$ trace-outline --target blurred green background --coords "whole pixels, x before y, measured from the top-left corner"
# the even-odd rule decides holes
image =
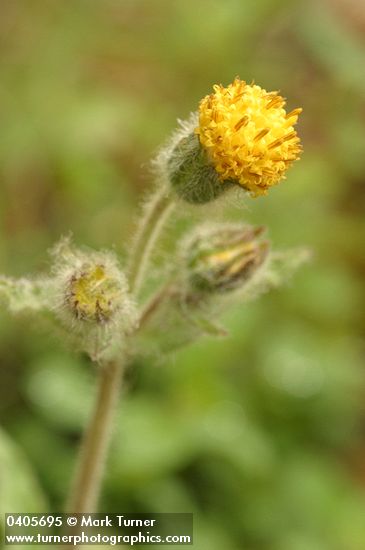
[[[191,221],[213,216],[265,224],[276,247],[307,245],[314,251],[314,259],[286,287],[232,311],[225,320],[232,336],[224,341],[204,340],[161,363],[139,359],[130,373],[122,402],[101,505],[102,512],[152,512],[191,511],[195,513],[195,547],[200,550],[359,550],[365,549],[365,393],[363,361],[364,276],[365,118],[365,4],[360,0],[309,1],[271,0],[74,0],[2,0],[0,23],[0,271],[15,276],[48,270],[47,248],[71,230],[77,243],[99,248],[112,246],[123,257],[133,234],[138,204],[151,183],[149,160],[176,125],[176,118],[185,118],[217,81],[227,85],[237,75],[271,90],[278,89],[288,98],[288,108],[304,107],[299,126],[304,148],[303,159],[290,170],[287,180],[264,198],[240,202],[230,198],[214,208],[187,210],[177,226],[180,233]],[[61,510],[72,472],[77,445],[93,399],[95,373],[85,358],[73,355],[54,334],[26,318],[12,319],[3,308],[0,312],[0,512]]]

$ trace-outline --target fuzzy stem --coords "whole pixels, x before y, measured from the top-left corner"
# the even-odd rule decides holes
[[[110,362],[100,369],[100,378],[97,398],[93,414],[82,441],[76,473],[70,496],[67,505],[67,513],[92,513],[96,511],[107,454],[109,448],[112,432],[112,427],[121,384],[123,369],[120,362]]]
[[[142,285],[144,276],[152,250],[158,238],[164,224],[175,205],[174,198],[169,195],[165,187],[158,189],[151,199],[146,205],[144,215],[141,220],[134,247],[130,260],[129,272],[130,274],[130,290],[134,295],[138,295]]]
[[[145,324],[156,311],[164,300],[165,300],[169,293],[172,287],[172,283],[170,279],[160,290],[159,289],[156,293],[145,306],[141,313],[138,327],[136,331],[137,332],[141,331],[144,327]]]

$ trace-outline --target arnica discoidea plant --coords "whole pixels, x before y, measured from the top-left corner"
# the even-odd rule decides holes
[[[276,252],[265,237],[263,227],[256,228],[244,223],[208,221],[209,211],[205,205],[233,189],[242,191],[242,197],[261,197],[286,177],[287,170],[299,157],[301,150],[300,140],[295,129],[301,109],[296,108],[287,113],[284,99],[276,92],[269,92],[255,84],[249,84],[237,78],[226,87],[215,85],[212,92],[201,100],[197,110],[183,123],[160,151],[153,163],[156,179],[155,190],[144,204],[132,242],[128,247],[128,258],[122,262],[110,251],[98,252],[75,247],[69,238],[63,239],[51,250],[52,266],[49,274],[19,279],[0,276],[0,297],[13,313],[27,313],[51,323],[52,328],[59,331],[73,350],[86,352],[94,363],[99,378],[95,409],[83,439],[79,459],[67,504],[67,511],[74,513],[92,512],[96,510],[123,372],[136,354],[152,354],[159,358],[203,336],[222,337],[228,333],[218,322],[220,315],[233,304],[244,304],[284,282],[309,256],[304,249]],[[156,283],[151,264],[163,227],[177,206],[189,215],[185,202],[200,208],[204,223],[196,225],[176,243],[176,249],[167,254]]]

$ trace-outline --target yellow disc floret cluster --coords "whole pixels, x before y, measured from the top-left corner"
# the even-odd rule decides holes
[[[276,92],[269,92],[256,85],[249,85],[237,78],[230,86],[214,85],[214,92],[201,100],[199,110],[199,125],[196,131],[202,145],[206,150],[209,158],[223,182],[229,180],[237,182],[254,196],[266,194],[268,189],[285,177],[285,173],[292,162],[298,159],[301,150],[299,138],[294,128],[302,109],[298,108],[287,114],[284,108],[285,100]]]
[[[120,293],[119,282],[117,278],[107,273],[104,265],[89,265],[85,264],[79,273],[73,275],[70,282],[69,290],[67,296],[67,301],[77,319],[90,321],[94,321],[102,323],[108,321],[119,306],[119,302],[118,298]]]

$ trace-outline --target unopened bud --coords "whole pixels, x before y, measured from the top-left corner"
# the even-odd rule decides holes
[[[65,301],[70,310],[77,319],[94,322],[103,323],[110,321],[122,305],[123,286],[120,279],[120,274],[109,273],[105,266],[101,263],[93,264],[84,263],[76,272],[71,275],[65,297]]]
[[[205,228],[191,238],[189,244],[185,248],[185,257],[188,280],[192,287],[201,292],[227,292],[243,286],[245,282],[249,280],[255,272],[262,264],[267,256],[269,248],[268,242],[260,240],[263,231],[261,227],[257,228],[239,225],[227,225],[223,224]]]
[[[119,267],[116,257],[112,254],[106,252],[82,251],[73,247],[68,240],[63,240],[53,251],[55,262],[54,270],[56,277],[58,292],[58,302],[56,306],[60,316],[65,325],[71,325],[76,332],[87,335],[93,328],[103,333],[128,331],[135,324],[136,316],[134,305],[129,293],[126,277]]]

